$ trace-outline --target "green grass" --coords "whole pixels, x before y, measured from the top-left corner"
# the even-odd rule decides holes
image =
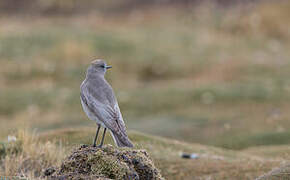
[[[11,115],[16,113],[27,109],[28,107],[33,105],[38,106],[42,109],[49,109],[55,100],[54,98],[55,96],[55,92],[47,92],[35,90],[19,90],[13,89],[11,90],[3,91],[0,96],[1,100],[0,107],[0,113],[3,115]]]
[[[238,150],[250,147],[258,146],[273,145],[290,144],[290,132],[261,132],[263,133],[259,133],[247,135],[243,135],[243,134],[236,136],[227,136],[220,140],[222,142],[217,141],[217,142],[212,141],[214,145],[230,149],[233,149]]]
[[[0,32],[0,82],[1,92],[0,111],[1,125],[6,127],[0,134],[3,138],[17,127],[23,125],[44,131],[58,128],[95,125],[82,112],[79,99],[79,86],[84,78],[86,69],[92,59],[103,58],[113,65],[113,69],[107,73],[107,78],[114,88],[128,128],[190,142],[215,145],[229,148],[240,149],[258,145],[287,144],[287,130],[290,126],[289,117],[290,67],[289,58],[290,36],[287,30],[289,16],[282,3],[273,4],[261,3],[243,13],[237,9],[220,9],[207,6],[191,9],[184,13],[182,9],[174,10],[170,8],[148,10],[138,18],[126,15],[103,17],[92,15],[71,18],[67,17],[26,17],[27,23],[19,16],[0,20],[4,27]],[[281,139],[275,132],[284,134]]]

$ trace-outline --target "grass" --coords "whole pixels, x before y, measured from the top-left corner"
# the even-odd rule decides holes
[[[289,132],[285,131],[287,132],[265,132],[257,134],[252,135],[242,135],[229,137],[229,136],[223,138],[222,142],[214,142],[213,141],[214,145],[230,149],[235,149],[237,150],[249,147],[265,145],[273,145],[288,144],[290,143],[289,136]]]
[[[84,78],[86,69],[92,59],[105,58],[114,67],[107,73],[106,77],[114,89],[128,129],[187,142],[181,147],[191,147],[191,143],[196,143],[238,150],[242,152],[247,150],[260,151],[259,147],[275,145],[275,152],[289,144],[290,135],[288,131],[290,126],[289,99],[290,88],[289,73],[290,42],[288,2],[263,2],[249,8],[243,7],[219,8],[209,5],[200,6],[196,8],[190,7],[185,10],[181,7],[168,7],[144,9],[132,14],[121,14],[108,16],[92,14],[84,15],[44,17],[38,16],[9,16],[0,19],[1,28],[0,33],[0,128],[0,138],[4,139],[19,127],[35,128],[43,134],[50,130],[55,137],[67,136],[64,138],[74,144],[91,142],[91,134],[71,132],[70,136],[68,131],[62,132],[64,128],[83,128],[96,125],[86,117],[81,108],[79,97],[79,86]],[[232,173],[251,173],[250,166],[244,166],[228,163],[218,166],[216,161],[203,161],[196,164],[178,159],[177,156],[171,161],[165,158],[157,159],[163,155],[151,148],[147,141],[140,140],[140,144],[148,143],[144,148],[149,148],[159,165],[168,177],[190,177],[191,173],[185,166],[187,165],[203,178],[210,176],[222,178],[227,169],[235,167],[241,168],[240,172],[233,171]],[[161,150],[170,154],[170,148],[177,148],[160,145]],[[139,134],[131,137],[139,142]],[[175,167],[173,160],[177,160],[180,166]],[[260,172],[271,169],[270,165]],[[86,141],[80,138],[86,135]],[[187,151],[196,151],[195,147]],[[157,141],[156,146],[164,141]]]
[[[243,9],[249,13],[238,13],[239,8],[219,9],[208,6],[188,10],[188,14],[169,8],[164,8],[160,14],[158,9],[149,10],[145,13],[140,10],[140,18],[120,14],[121,23],[113,16],[98,19],[93,15],[87,17],[79,16],[76,24],[73,18],[55,17],[48,18],[34,17],[25,17],[30,23],[24,23],[18,18],[2,19],[1,23],[6,26],[1,30],[0,41],[1,45],[0,52],[0,84],[2,88],[0,107],[1,123],[11,122],[1,134],[5,135],[15,128],[18,123],[34,128],[45,130],[60,127],[86,126],[90,123],[82,112],[79,101],[79,86],[85,75],[86,68],[92,59],[103,58],[115,67],[107,74],[107,78],[114,88],[122,111],[129,127],[141,131],[171,137],[185,141],[220,145],[229,143],[224,137],[232,133],[236,137],[242,135],[246,129],[250,134],[245,140],[249,140],[257,134],[286,129],[290,126],[287,119],[289,104],[289,64],[287,60],[290,55],[287,49],[290,45],[289,34],[285,30],[288,17],[283,5],[277,4],[260,3],[251,9]],[[281,24],[275,33],[270,22],[271,16],[268,16],[268,11],[274,14]],[[161,132],[154,122],[166,125]],[[287,142],[277,139],[277,143],[284,144]],[[246,144],[256,145],[253,141]]]
[[[17,134],[17,140],[14,142],[3,142],[1,158],[1,167],[0,174],[7,176],[20,176],[24,178],[33,179],[40,178],[43,169],[47,168],[54,164],[59,164],[64,156],[65,149],[66,148],[60,145],[57,145],[53,142],[40,143],[37,135],[33,134],[29,134],[26,130],[20,130]]]
[[[137,132],[130,132],[129,135],[137,149],[146,149],[156,165],[161,171],[162,175],[167,179],[190,179],[193,177],[203,179],[207,177],[215,177],[215,179],[252,179],[268,171],[273,167],[279,164],[279,160],[273,160],[249,153],[241,153],[198,144],[192,144],[144,134]],[[4,142],[6,144],[6,149],[16,148],[17,151],[10,151],[2,157],[2,166],[0,173],[7,175],[21,175],[27,178],[32,179],[40,178],[41,172],[46,168],[52,166],[59,166],[60,163],[72,149],[80,146],[80,144],[90,144],[92,140],[95,130],[91,128],[81,129],[64,129],[56,131],[54,130],[40,134],[37,133],[31,134],[24,130],[18,130],[17,141],[8,143]],[[192,153],[198,153],[200,157],[196,160],[183,159],[179,156],[181,152]],[[106,143],[112,143],[111,137],[106,136]],[[18,144],[16,147],[14,144]]]

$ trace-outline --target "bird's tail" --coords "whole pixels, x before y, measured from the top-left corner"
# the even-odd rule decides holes
[[[128,136],[125,133],[123,136],[123,133],[120,137],[120,135],[115,133],[111,131],[111,134],[114,140],[115,144],[119,147],[132,147],[134,146],[131,141],[130,141]]]

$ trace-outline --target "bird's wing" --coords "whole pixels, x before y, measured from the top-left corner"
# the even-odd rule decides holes
[[[105,126],[120,137],[127,138],[126,129],[120,110],[117,102],[115,102],[113,108],[111,104],[106,104],[102,103],[97,99],[99,98],[94,97],[94,94],[90,93],[84,88],[81,92],[81,98],[82,100],[87,106],[90,110],[99,120],[103,122]],[[88,92],[86,93],[82,92],[84,91]]]

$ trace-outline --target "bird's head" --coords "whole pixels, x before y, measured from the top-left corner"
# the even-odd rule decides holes
[[[107,69],[113,68],[111,67],[113,66],[108,66],[105,61],[101,59],[97,59],[97,60],[92,61],[90,67],[88,69],[88,73],[99,73],[104,75],[106,73]]]

